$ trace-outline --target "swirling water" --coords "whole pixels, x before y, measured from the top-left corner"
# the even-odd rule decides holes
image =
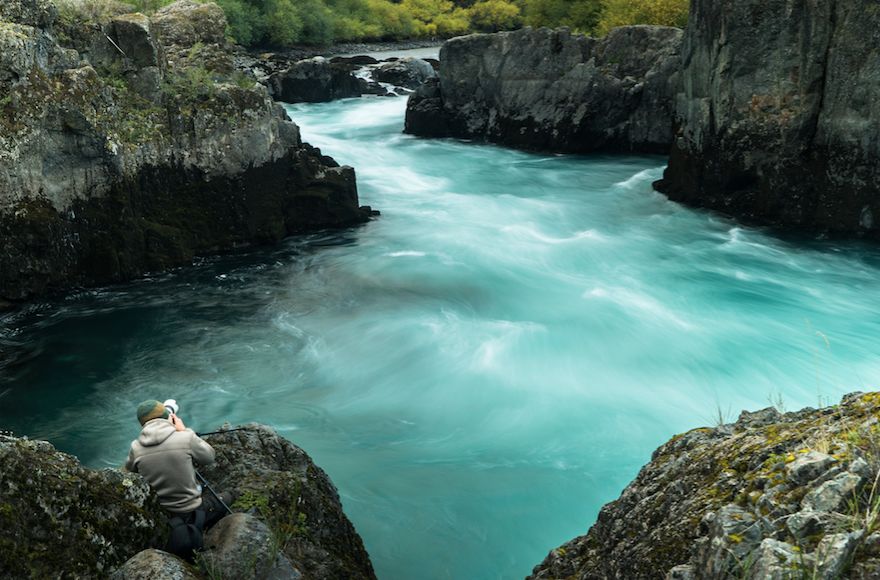
[[[362,228],[290,239],[282,247],[199,261],[195,266],[120,287],[89,291],[0,319],[0,427],[51,440],[92,466],[118,466],[137,431],[133,407],[144,398],[176,397],[189,424],[202,431],[224,422],[267,422],[306,449],[337,483],[347,512],[363,537],[381,579],[524,577],[549,549],[588,530],[602,504],[615,498],[655,448],[673,434],[773,402],[790,408],[834,402],[845,392],[875,386],[880,370],[875,354],[880,331],[880,253],[863,245],[784,239],[669,202],[649,186],[662,173],[663,159],[654,157],[538,155],[449,140],[420,140],[401,134],[404,99],[365,99],[289,107],[306,140],[357,169],[361,198],[384,213]]]

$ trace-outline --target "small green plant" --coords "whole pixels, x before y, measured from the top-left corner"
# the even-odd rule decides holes
[[[248,511],[255,508],[261,517],[268,520],[271,512],[269,506],[269,498],[265,495],[259,494],[251,490],[245,490],[238,498],[235,502],[232,507],[240,511]]]
[[[210,557],[204,552],[195,552],[195,564],[208,580],[227,580],[227,579],[221,566],[214,559]]]
[[[163,92],[171,99],[193,102],[210,99],[216,95],[216,86],[212,71],[200,66],[191,66],[178,71],[170,72],[166,76]]]
[[[239,510],[246,511],[254,509],[269,526],[273,534],[273,543],[279,551],[283,551],[294,538],[308,536],[307,517],[305,513],[299,512],[293,507],[286,509],[271,508],[269,496],[248,490],[243,492],[232,507]]]
[[[256,83],[255,79],[251,76],[240,71],[236,71],[232,74],[231,79],[232,83],[242,89],[252,89]]]
[[[878,483],[880,483],[880,471],[877,471],[870,487],[861,497],[855,494],[848,502],[849,514],[851,521],[851,528],[855,530],[864,529],[867,536],[880,528],[880,494],[878,488]]]

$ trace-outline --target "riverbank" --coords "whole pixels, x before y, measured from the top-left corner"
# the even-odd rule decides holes
[[[772,407],[751,413],[743,412],[735,423],[695,429],[674,437],[654,452],[650,461],[617,500],[604,506],[590,532],[553,550],[533,572],[529,579],[574,578],[578,579],[663,577],[681,580],[732,577],[757,580],[798,577],[825,578],[874,578],[880,571],[880,535],[877,508],[880,450],[877,416],[880,411],[880,392],[847,394],[839,405],[782,414]]]
[[[254,79],[235,70],[233,48],[226,44],[226,20],[219,6],[181,0],[158,11],[152,17],[108,11],[93,22],[91,12],[68,7],[61,13],[51,0],[13,0],[0,6],[0,43],[5,47],[0,65],[0,85],[5,91],[0,107],[0,232],[5,242],[0,252],[0,300],[8,305],[78,288],[118,282],[192,262],[192,258],[252,244],[272,244],[295,232],[355,225],[369,220],[371,209],[359,207],[354,169],[340,165],[302,141],[297,128]]]
[[[278,50],[272,49],[248,49],[247,52],[253,56],[258,57],[263,54],[270,53],[277,54],[291,61],[321,56],[328,58],[337,57],[348,57],[362,55],[369,55],[380,60],[404,52],[408,53],[407,56],[416,56],[422,59],[422,55],[412,55],[410,51],[430,50],[433,55],[436,49],[435,57],[443,43],[442,41],[434,40],[411,39],[406,41],[359,43],[344,43],[336,44],[326,47],[301,46]]]

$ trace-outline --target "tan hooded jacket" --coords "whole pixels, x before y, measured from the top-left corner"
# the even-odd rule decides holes
[[[149,420],[144,426],[138,438],[132,442],[125,468],[143,475],[158,496],[161,505],[166,509],[173,512],[189,512],[201,506],[201,487],[196,479],[193,461],[205,466],[210,465],[214,462],[215,452],[209,444],[200,438],[190,429],[178,432],[168,419],[160,418]]]

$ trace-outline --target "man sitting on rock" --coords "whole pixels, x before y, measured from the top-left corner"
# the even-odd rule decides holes
[[[230,493],[221,493],[219,498],[210,493],[202,494],[202,487],[198,482],[193,462],[206,466],[213,464],[215,456],[213,448],[193,431],[185,426],[181,418],[157,400],[147,400],[138,405],[136,416],[143,428],[137,439],[133,441],[125,467],[130,471],[142,474],[157,495],[160,503],[171,515],[172,535],[166,550],[190,558],[192,550],[201,548],[201,533],[209,528],[226,515],[226,508],[234,499]],[[198,538],[187,540],[184,532],[189,527],[189,533]],[[182,543],[194,545],[177,546]],[[193,525],[198,532],[191,530]]]

